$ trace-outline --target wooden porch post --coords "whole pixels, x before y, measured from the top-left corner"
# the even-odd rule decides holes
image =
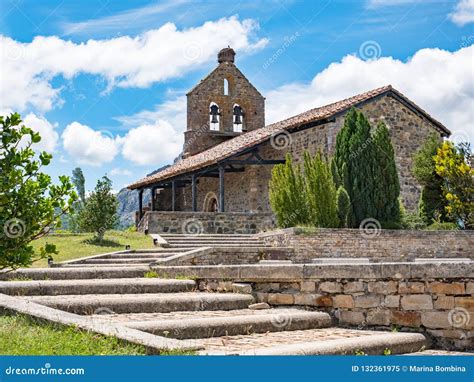
[[[151,190],[151,211],[155,211],[156,195],[156,187],[152,187]]]
[[[197,211],[197,199],[196,201],[197,195],[196,180],[196,176],[194,173],[192,176],[192,211],[195,212]]]
[[[139,192],[139,220],[141,220],[143,216],[143,189],[140,189]]]
[[[171,200],[172,206],[171,205],[173,213],[175,210],[176,212],[176,182],[174,179],[172,182],[172,202]]]
[[[220,165],[219,168],[219,212],[224,212],[225,210],[225,199],[224,195],[225,191],[224,186],[225,176],[224,178],[225,172],[224,165]]]

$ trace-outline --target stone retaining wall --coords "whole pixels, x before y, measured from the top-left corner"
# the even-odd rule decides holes
[[[142,232],[148,231],[148,233],[171,233],[192,235],[197,234],[253,234],[267,230],[274,227],[274,219],[272,214],[266,213],[252,213],[226,212],[222,213],[204,212],[173,212],[151,211],[146,213],[138,228]]]
[[[259,302],[266,302],[275,306],[288,306],[297,305],[310,309],[328,311],[339,326],[355,327],[361,329],[371,328],[422,332],[431,337],[436,347],[461,350],[472,349],[474,344],[474,262],[461,263],[420,264],[412,263],[382,263],[366,265],[251,265],[155,267],[157,272],[167,277],[186,276],[199,280],[202,289],[221,290],[229,289],[232,282],[245,282],[251,284],[256,298]]]
[[[261,234],[258,236],[268,244],[275,246],[295,248],[294,261],[303,262],[319,257],[370,257],[372,261],[409,261],[415,258],[453,258],[458,257],[474,259],[474,231],[431,231],[409,230],[380,230],[367,232],[357,229],[316,229],[309,231],[296,228],[289,228]]]

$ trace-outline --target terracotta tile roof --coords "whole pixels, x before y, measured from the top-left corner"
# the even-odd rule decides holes
[[[188,173],[208,166],[216,164],[223,160],[270,139],[273,136],[286,130],[289,131],[307,123],[320,121],[337,115],[344,112],[353,106],[357,106],[376,97],[391,93],[410,107],[416,110],[435,125],[447,135],[451,133],[446,127],[436,120],[398,91],[388,85],[324,106],[312,109],[292,117],[243,134],[219,144],[207,150],[184,159],[170,166],[163,170],[129,185],[128,189],[135,189],[147,186],[179,175]]]

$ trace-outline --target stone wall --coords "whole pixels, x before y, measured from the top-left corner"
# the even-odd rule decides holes
[[[294,251],[293,262],[307,262],[314,258],[323,257],[368,257],[373,261],[410,261],[416,258],[469,258],[474,259],[474,231],[430,231],[408,230],[380,230],[368,232],[357,229],[320,229],[306,230],[295,228],[290,228],[263,233],[258,236],[268,244],[280,247],[292,247]]]
[[[173,233],[189,235],[200,234],[224,234],[228,233],[239,234],[252,234],[264,231],[274,226],[273,215],[266,213],[220,213],[194,212],[175,212],[149,211],[144,216],[138,227],[138,231],[152,233]]]
[[[201,289],[220,290],[229,289],[229,284],[236,281],[249,283],[257,300],[275,306],[300,306],[313,310],[321,310],[330,313],[337,325],[362,329],[379,329],[423,332],[433,340],[434,346],[447,349],[472,350],[474,343],[474,267],[472,263],[417,264],[413,263],[392,263],[361,265],[249,265],[170,267],[155,267],[156,271],[170,277],[182,276],[198,279]]]
[[[425,118],[415,113],[392,97],[385,96],[362,105],[360,109],[364,112],[374,126],[380,121],[384,121],[389,129],[394,148],[401,189],[401,195],[405,208],[410,211],[416,210],[421,189],[411,173],[412,157],[431,133],[441,134],[433,124]],[[272,166],[247,166],[244,173],[225,173],[225,184],[226,211],[232,212],[243,211],[271,212],[268,193],[268,185],[271,175]],[[301,162],[305,149],[313,154],[320,150],[330,155],[333,154],[337,134],[344,124],[344,115],[340,115],[333,122],[291,134],[286,144],[277,149],[269,141],[260,147],[261,156],[266,159],[284,159],[286,153],[290,152],[293,156],[296,163]],[[214,178],[200,178],[198,188],[198,210],[203,211],[205,195],[210,192],[218,193],[218,181]],[[179,210],[186,211],[191,210],[191,186],[179,190]],[[170,205],[169,196],[164,196],[165,204]],[[164,193],[169,195],[169,190]]]
[[[243,120],[243,129],[249,131],[265,126],[265,99],[232,62],[223,62],[187,94],[187,128],[185,136],[184,156],[193,155],[239,134],[233,131],[233,108],[235,104],[241,105],[244,113]],[[212,131],[209,127],[209,109],[212,101],[219,106],[220,118],[219,131]],[[229,87],[228,95],[224,94],[224,79],[228,81]]]

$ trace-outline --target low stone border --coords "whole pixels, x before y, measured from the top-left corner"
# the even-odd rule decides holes
[[[400,329],[425,333],[432,338],[437,345],[444,349],[471,350],[474,337],[474,261],[465,262],[442,261],[434,263],[423,263],[407,262],[356,264],[276,264],[197,266],[182,266],[152,267],[156,272],[164,277],[189,277],[198,281],[200,289],[217,290],[225,290],[231,282],[246,282],[251,284],[257,302],[263,302],[275,306],[301,306],[328,312],[342,327]]]
[[[201,347],[197,346],[190,341],[182,340],[170,339],[120,325],[96,318],[82,316],[62,311],[31,302],[26,301],[0,293],[0,308],[9,311],[24,314],[47,321],[67,326],[75,326],[86,331],[90,331],[107,336],[113,336],[124,341],[144,346],[149,354],[159,354],[160,352],[176,350],[185,351],[194,351],[204,349]]]

